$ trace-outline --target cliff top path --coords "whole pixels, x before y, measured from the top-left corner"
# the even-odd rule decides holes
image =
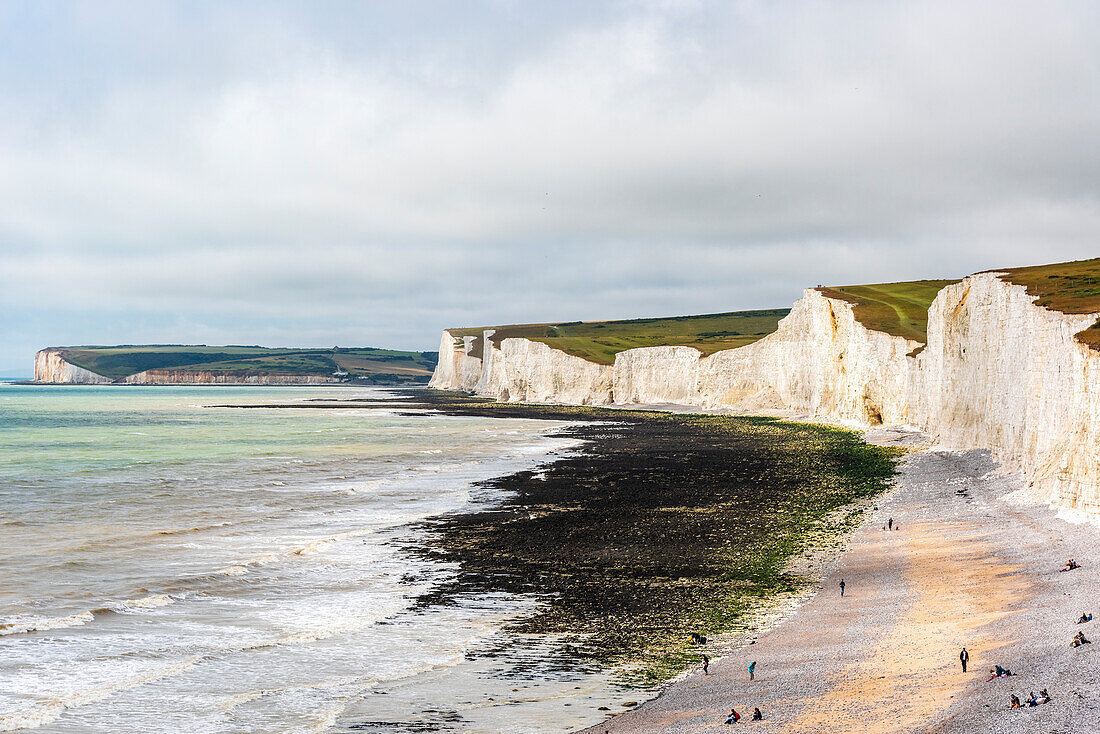
[[[723,653],[716,645],[709,677],[696,670],[668,686],[659,697],[584,732],[700,732],[726,730],[722,723],[732,706],[744,716],[741,724],[760,732],[1100,732],[1100,685],[1095,646],[1069,647],[1075,632],[1100,637],[1100,562],[1090,550],[1098,547],[1100,531],[1091,526],[1072,526],[1046,507],[1019,506],[1002,498],[1020,485],[1019,477],[1000,475],[984,450],[957,453],[923,450],[905,458],[897,488],[881,499],[821,588],[798,612],[751,643],[744,638]],[[1045,688],[1053,695],[1051,703],[1033,708],[1009,710],[1010,694],[1026,697]],[[999,663],[1017,675],[988,681],[990,668]],[[962,673],[958,656],[963,645],[970,653],[969,673]],[[1076,624],[1083,611],[1098,614],[1096,623]],[[1059,570],[1069,557],[1083,566],[1067,573]],[[748,681],[747,665],[756,660],[756,681]],[[763,722],[749,721],[754,707],[762,709]],[[891,517],[901,528],[892,532],[881,529]],[[844,578],[847,592],[841,599],[837,583]]]

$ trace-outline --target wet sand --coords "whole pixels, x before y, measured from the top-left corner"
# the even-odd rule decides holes
[[[1082,610],[1100,614],[1100,570],[1092,567],[1089,551],[1100,539],[1096,527],[1066,523],[1047,507],[1017,506],[1002,498],[1022,485],[1019,477],[998,475],[986,452],[949,453],[926,450],[906,457],[897,488],[881,499],[869,521],[851,536],[850,545],[817,592],[798,612],[751,643],[744,638],[712,648],[711,676],[695,672],[667,686],[658,698],[583,731],[587,732],[700,732],[720,729],[732,705],[744,716],[741,723],[761,732],[1100,732],[1100,675],[1095,674],[1094,646],[1068,647],[1078,629],[1091,636],[1099,622],[1076,625]],[[1011,692],[1022,697],[1046,687],[1055,700],[1043,706],[1019,711],[1007,708]],[[998,663],[1019,674],[987,682],[989,668]],[[965,644],[970,653],[969,672],[963,674],[957,655]],[[1057,570],[1071,556],[1084,567],[1064,574]],[[754,706],[763,710],[764,722],[749,721]],[[756,659],[756,681],[748,681],[747,665]],[[892,532],[881,530],[891,516],[901,528]],[[837,585],[842,577],[848,586],[842,599]]]

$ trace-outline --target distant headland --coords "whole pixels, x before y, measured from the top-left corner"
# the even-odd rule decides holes
[[[149,385],[212,384],[294,385],[330,384],[411,385],[427,383],[436,364],[438,353],[400,351],[367,347],[314,349],[249,346],[165,345],[119,345],[103,346],[51,347],[37,352],[34,367],[34,382],[44,384],[126,384]]]

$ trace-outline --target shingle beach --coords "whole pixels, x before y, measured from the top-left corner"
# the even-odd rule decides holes
[[[732,706],[744,717],[737,726],[760,732],[1100,732],[1100,675],[1097,671],[1097,645],[1069,646],[1079,630],[1091,639],[1100,635],[1099,621],[1077,624],[1082,612],[1100,613],[1100,561],[1093,561],[1100,534],[1094,526],[1067,522],[1046,506],[1020,505],[1005,497],[1024,486],[1019,475],[1001,475],[985,451],[947,452],[930,447],[916,451],[904,459],[896,488],[879,500],[817,592],[792,615],[755,639],[745,637],[699,649],[712,657],[709,677],[700,669],[666,686],[658,697],[583,732],[702,732],[727,729],[723,723]],[[1009,709],[1012,693],[1023,699],[1047,688],[1053,701],[1035,708]],[[995,664],[1010,669],[1015,675],[987,681]],[[964,645],[971,655],[967,673],[962,672],[958,655]],[[1082,568],[1059,572],[1069,558],[1074,558]],[[754,706],[762,710],[764,721],[750,721]],[[755,681],[749,681],[748,664],[756,660]],[[847,591],[842,599],[837,584],[844,578]],[[891,517],[899,530],[882,529]],[[895,438],[871,435],[870,441]]]

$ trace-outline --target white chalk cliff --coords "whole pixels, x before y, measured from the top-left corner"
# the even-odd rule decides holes
[[[34,367],[34,382],[50,384],[143,384],[152,385],[213,384],[298,385],[328,384],[341,382],[337,378],[323,375],[267,374],[262,373],[252,374],[242,371],[195,371],[168,369],[155,369],[143,371],[117,380],[91,371],[67,361],[61,351],[56,349],[44,349],[36,353]]]
[[[1100,354],[1073,337],[1097,321],[1100,314],[1069,315],[1036,306],[1024,287],[1005,282],[994,273],[982,273],[942,289],[929,309],[927,346],[921,343],[866,328],[855,318],[852,304],[808,289],[773,333],[750,345],[705,356],[694,348],[677,346],[639,348],[618,353],[613,365],[599,365],[527,339],[505,338],[495,345],[485,333],[482,360],[470,355],[474,338],[456,339],[445,331],[431,387],[469,391],[499,400],[593,405],[672,403],[745,412],[780,411],[818,421],[865,427],[884,423],[915,425],[947,448],[989,448],[1004,467],[1023,472],[1031,484],[1030,496],[1100,516]]]
[[[468,391],[473,391],[477,386],[482,372],[482,359],[469,355],[474,348],[475,336],[454,337],[449,331],[443,331],[439,349],[439,360],[428,387]]]
[[[61,353],[55,350],[47,349],[36,352],[34,366],[34,380],[44,383],[83,384],[108,384],[114,382],[109,378],[73,364],[64,359]]]
[[[1070,315],[1035,306],[1024,287],[1003,282],[993,273],[975,275],[942,290],[929,309],[928,344],[918,357],[909,398],[915,409],[912,421],[948,448],[988,447],[1003,465],[1023,472],[1031,484],[1030,497],[1100,516],[1100,353],[1073,337],[1096,322],[1098,314]]]

